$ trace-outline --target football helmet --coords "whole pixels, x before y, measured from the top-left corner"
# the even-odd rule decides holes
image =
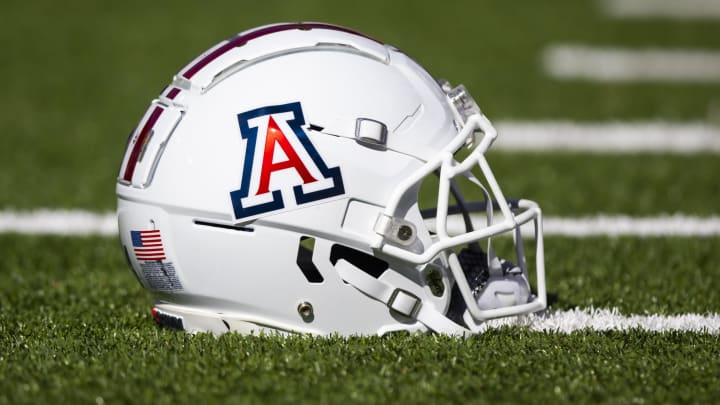
[[[450,334],[478,333],[487,319],[531,313],[546,307],[541,210],[532,200],[506,200],[484,156],[498,134],[465,88],[434,80],[421,66],[397,49],[351,29],[322,23],[283,23],[248,30],[214,46],[183,68],[150,106],[129,139],[117,181],[119,233],[124,252],[139,282],[154,295],[153,317],[159,324],[189,331],[257,333],[266,331],[321,334],[382,334],[395,331],[431,331]],[[534,245],[534,256],[526,261],[524,244]],[[534,236],[523,242],[523,223]],[[534,290],[530,290],[529,267],[534,268]]]

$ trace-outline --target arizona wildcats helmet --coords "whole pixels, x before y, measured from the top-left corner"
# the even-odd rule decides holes
[[[119,233],[124,254],[142,286],[154,295],[153,316],[161,325],[191,331],[255,333],[266,332],[356,335],[409,331],[467,334],[478,333],[487,319],[530,313],[546,307],[541,210],[533,201],[506,199],[485,157],[498,133],[465,88],[437,80],[400,50],[351,29],[320,23],[285,23],[248,30],[218,44],[189,63],[151,104],[130,137],[117,179]],[[525,223],[533,235],[526,242],[520,229]]]

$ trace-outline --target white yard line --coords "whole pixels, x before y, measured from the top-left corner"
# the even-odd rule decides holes
[[[546,48],[542,55],[543,68],[548,75],[556,79],[577,79],[604,82],[695,82],[720,82],[720,51],[687,49],[643,49],[605,48],[566,44],[558,44]]]
[[[720,152],[720,128],[701,122],[687,122],[683,123],[655,121],[637,122],[580,123],[568,121],[500,121],[496,123],[499,136],[492,148],[514,151],[522,150],[529,151],[565,151],[627,153],[645,152],[676,153],[685,154],[703,152]]]
[[[536,331],[563,333],[570,333],[583,330],[606,331],[626,331],[636,329],[655,332],[684,331],[714,334],[720,334],[720,314],[687,314],[666,316],[653,314],[637,315],[623,315],[616,309],[575,309],[566,311],[557,311],[520,317],[503,318],[489,321],[482,326],[487,329],[498,328],[504,326],[523,326]]]
[[[720,19],[720,1],[716,0],[603,0],[600,4],[607,15],[616,18],[661,18],[683,20],[705,20]]]
[[[710,216],[704,217],[681,215],[649,217],[640,217],[600,215],[577,218],[561,217],[546,217],[543,222],[545,235],[556,235],[577,237],[598,236],[636,236],[640,237],[661,236],[680,236],[687,237],[720,235],[720,216]],[[117,221],[114,213],[100,213],[77,210],[38,210],[29,212],[0,211],[0,233],[72,235],[102,235],[111,236],[117,234]],[[454,215],[448,218],[448,227],[451,233],[465,228],[460,216]],[[483,223],[482,217],[475,217],[478,226]]]
[[[559,218],[549,217],[542,222],[546,234],[578,237],[593,236],[635,236],[642,237],[665,236],[678,236],[687,237],[720,235],[720,216],[714,216],[702,217],[681,215],[650,217],[639,217],[600,215],[584,218]]]
[[[704,237],[720,235],[720,216],[709,216],[703,217],[683,215],[669,215],[650,217],[634,217],[619,215],[597,215],[584,217],[543,217],[543,235],[549,236],[587,237],[600,236],[618,237],[622,236],[645,237],[673,236],[682,237]],[[448,231],[452,234],[457,234],[465,231],[465,225],[461,215],[450,215],[447,221]],[[485,216],[473,215],[473,222],[477,229],[481,227],[486,223]],[[534,235],[532,222],[522,226],[523,235],[529,237]],[[427,220],[428,227],[434,229],[433,221]],[[501,219],[498,214],[495,218],[496,222]]]
[[[68,235],[114,235],[118,233],[117,219],[115,213],[101,213],[78,210],[52,210],[45,209],[41,210],[19,212],[13,211],[0,211],[0,233],[43,234]]]

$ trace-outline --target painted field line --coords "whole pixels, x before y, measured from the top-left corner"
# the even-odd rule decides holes
[[[117,218],[115,213],[100,213],[78,210],[53,210],[44,209],[27,212],[0,211],[0,233],[43,234],[66,235],[115,235],[118,231]]]
[[[704,237],[720,235],[720,216],[709,216],[705,217],[682,215],[666,215],[651,217],[635,217],[619,215],[598,215],[583,217],[543,217],[543,235],[550,236],[585,237],[602,236],[617,237],[621,236],[644,237],[674,236],[681,237]],[[457,234],[465,231],[465,225],[461,215],[450,215],[447,221],[448,231],[452,234]],[[486,223],[485,216],[472,214],[474,226],[478,229]],[[527,223],[521,228],[523,236],[530,237],[534,235],[532,223]],[[434,222],[429,220],[425,223],[433,230]],[[500,219],[498,214],[495,219]]]
[[[716,0],[603,0],[600,4],[605,13],[610,17],[619,18],[661,18],[683,20],[710,19],[720,19],[720,3]]]
[[[639,315],[623,315],[616,309],[594,309],[576,309],[565,311],[551,311],[519,317],[503,318],[489,321],[482,326],[487,329],[491,329],[506,326],[521,326],[536,331],[563,333],[570,333],[583,330],[604,331],[626,331],[636,329],[654,332],[683,331],[713,334],[720,334],[720,314],[687,314],[666,316],[653,314]]]
[[[661,236],[680,236],[687,237],[720,235],[720,216],[712,216],[704,217],[681,215],[646,217],[614,216],[599,215],[595,216],[573,218],[569,217],[545,217],[543,222],[545,235],[555,235],[576,237],[599,236],[636,236],[640,237]],[[116,215],[112,212],[100,213],[78,210],[39,210],[26,212],[0,211],[0,233],[72,235],[116,235],[118,231]],[[448,228],[451,233],[465,230],[461,217],[454,215],[448,218]],[[478,227],[484,222],[482,217],[473,217]],[[429,226],[434,226],[432,221],[428,221]],[[529,226],[526,231],[531,234]]]
[[[605,48],[566,44],[559,44],[544,49],[542,56],[543,67],[547,75],[556,79],[577,79],[604,82],[699,82],[720,82],[720,51],[710,50],[678,49],[661,49],[651,48],[645,49]]]
[[[591,236],[637,236],[642,237],[665,236],[677,236],[688,237],[720,235],[720,216],[699,217],[695,216],[679,215],[651,217],[636,217],[600,215],[591,217],[579,218],[556,218],[550,217],[543,221],[543,227],[546,234],[578,237]]]
[[[678,153],[720,152],[720,127],[710,125],[700,122],[689,122],[681,123],[654,121],[642,122],[579,123],[568,121],[539,121],[535,122],[509,121],[499,121],[496,125],[499,136],[493,148],[514,151],[563,151],[629,153],[643,152]]]

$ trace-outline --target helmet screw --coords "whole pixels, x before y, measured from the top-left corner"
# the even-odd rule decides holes
[[[398,228],[397,235],[398,239],[402,241],[408,241],[413,235],[413,230],[410,226],[406,225],[402,225]]]
[[[298,305],[297,310],[302,319],[306,322],[310,322],[313,321],[314,317],[313,305],[308,302],[303,302]]]

